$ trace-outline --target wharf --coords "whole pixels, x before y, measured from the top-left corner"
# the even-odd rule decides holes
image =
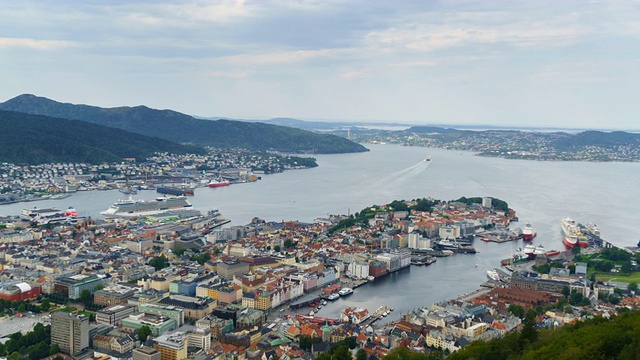
[[[366,327],[381,319],[387,315],[394,309],[388,306],[381,306],[371,314],[371,316],[366,320],[359,324],[363,327]]]

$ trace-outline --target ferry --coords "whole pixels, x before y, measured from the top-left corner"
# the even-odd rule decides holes
[[[41,225],[52,223],[69,222],[76,222],[77,220],[78,213],[72,206],[65,210],[61,210],[56,207],[39,209],[35,207],[31,209],[23,209],[20,216],[22,220]]]
[[[529,241],[536,237],[537,235],[537,231],[536,233],[532,226],[532,225],[527,223],[523,229],[522,232],[522,236],[523,240],[528,241]]]
[[[208,185],[209,188],[214,188],[228,186],[230,185],[230,182],[226,180],[218,179],[213,179],[215,180],[211,180]]]
[[[101,212],[100,214],[106,217],[129,217],[129,218],[145,216],[157,215],[169,212],[177,211],[192,210],[193,206],[187,200],[185,196],[169,196],[165,197],[160,197],[153,200],[132,199],[130,198],[126,200],[119,200],[108,208],[107,210]]]

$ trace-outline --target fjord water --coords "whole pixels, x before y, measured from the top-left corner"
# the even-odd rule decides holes
[[[600,228],[603,238],[619,246],[634,246],[639,240],[640,186],[640,163],[549,162],[479,157],[470,152],[392,145],[366,145],[372,150],[366,153],[317,156],[319,167],[264,176],[261,181],[215,189],[199,188],[190,200],[195,208],[204,211],[215,207],[234,224],[246,224],[255,216],[268,220],[293,220],[308,221],[331,214],[353,213],[373,204],[383,204],[399,199],[430,197],[442,200],[452,200],[460,197],[491,196],[507,201],[521,219],[511,227],[523,227],[525,223],[531,223],[539,234],[534,243],[543,244],[545,248],[562,250],[560,220],[568,216],[582,223],[593,222]],[[477,241],[474,245],[480,253],[442,258],[429,267],[412,267],[356,289],[349,297],[336,301],[320,311],[320,315],[335,316],[344,306],[363,306],[373,310],[382,305],[394,306],[393,318],[415,307],[422,306],[474,290],[486,279],[486,270],[500,266],[499,260],[507,257],[523,246],[522,242],[498,244]],[[75,207],[80,214],[96,217],[117,199],[127,196],[117,191],[77,193],[66,199],[14,204],[0,206],[0,214],[17,214],[26,207]],[[143,191],[136,196],[148,199],[156,197],[155,192]],[[433,160],[425,163],[426,156]]]

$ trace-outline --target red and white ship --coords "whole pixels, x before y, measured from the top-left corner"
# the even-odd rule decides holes
[[[214,179],[213,181],[212,179],[208,185],[209,188],[214,188],[228,186],[230,185],[230,182],[226,180],[218,179]]]
[[[569,218],[567,218],[562,220],[561,224],[563,233],[563,237],[562,240],[565,246],[572,248],[577,245],[581,247],[585,247],[589,244],[585,241],[587,237],[581,232],[580,227],[575,221]]]
[[[545,250],[543,245],[534,245],[530,243],[524,248],[523,252],[527,255],[527,256],[529,260],[533,260],[534,259],[539,255],[545,254],[546,250]]]
[[[537,233],[531,225],[527,223],[523,229],[522,232],[522,236],[523,240],[528,241],[529,241],[536,237],[537,235]]]

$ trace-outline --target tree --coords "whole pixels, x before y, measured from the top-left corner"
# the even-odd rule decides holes
[[[281,249],[280,245],[275,245],[274,247],[274,251],[279,253],[281,250]]]
[[[152,332],[149,326],[145,325],[143,325],[138,329],[136,334],[137,334],[138,339],[142,342],[146,342],[148,336],[152,334]]]
[[[525,314],[524,309],[522,306],[515,304],[511,304],[508,308],[509,312],[510,312],[515,316],[519,318],[523,318]]]
[[[633,281],[628,284],[628,290],[636,292],[638,291],[638,284],[635,282]]]
[[[333,360],[352,360],[351,351],[350,353],[349,347],[345,345],[341,345],[336,348],[331,358]]]
[[[368,358],[366,351],[363,349],[358,349],[358,350],[356,353],[356,360],[367,360]]]
[[[18,306],[17,310],[19,313],[23,313],[26,312],[26,305],[23,303],[22,303]]]
[[[80,302],[86,306],[89,306],[92,302],[93,304],[93,295],[88,289],[84,289],[81,293],[79,298]]]
[[[50,308],[50,300],[47,298],[45,298],[41,301],[40,308],[43,311],[48,311]]]
[[[154,267],[156,271],[168,267],[169,265],[168,259],[164,255],[160,255],[162,256],[155,257],[150,260],[149,265]]]
[[[561,293],[565,298],[569,298],[569,297],[571,293],[570,288],[567,286],[563,286]]]
[[[529,344],[536,342],[538,338],[538,333],[536,327],[536,315],[534,309],[528,309],[525,320],[523,329],[521,333],[521,339],[524,341],[521,343],[521,347],[524,348]]]
[[[59,353],[60,351],[59,345],[54,343],[55,344],[52,344],[49,351],[49,355],[53,355]]]

